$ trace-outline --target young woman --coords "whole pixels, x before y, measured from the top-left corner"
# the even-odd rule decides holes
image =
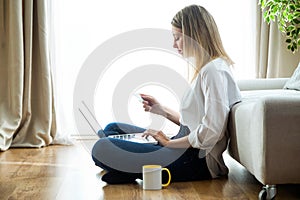
[[[170,170],[172,175],[172,181],[187,181],[207,179],[219,177],[228,174],[228,169],[225,165],[222,155],[227,146],[228,139],[228,135],[226,131],[228,115],[232,106],[241,100],[239,89],[231,74],[230,67],[233,63],[225,51],[222,44],[216,24],[213,18],[205,8],[195,5],[191,5],[180,10],[174,17],[171,23],[174,40],[173,46],[184,58],[193,58],[195,62],[193,70],[194,71],[189,91],[187,91],[182,100],[180,112],[176,112],[162,105],[153,97],[149,95],[142,94],[144,110],[163,116],[180,126],[178,134],[172,138],[168,138],[162,131],[156,130],[148,130],[127,124],[117,123],[111,123],[103,130],[106,135],[113,133],[129,133],[144,132],[145,137],[151,136],[158,141],[158,145],[152,144],[143,144],[105,137],[98,140],[94,146],[92,152],[92,156],[96,165],[106,170],[106,174],[102,175],[102,180],[108,183],[113,184],[127,183],[134,182],[136,178],[142,178],[141,171],[144,164],[158,164],[162,165]]]

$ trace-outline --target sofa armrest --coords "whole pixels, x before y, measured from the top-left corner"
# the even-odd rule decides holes
[[[243,165],[263,184],[275,184],[300,183],[300,157],[298,156],[300,152],[300,146],[299,142],[300,138],[299,129],[300,131],[300,95],[296,94],[294,95],[269,96],[253,100],[246,101],[235,105],[232,110],[230,117],[230,122],[229,127],[231,138],[229,148],[230,154]]]
[[[263,90],[278,89],[282,89],[289,78],[271,78],[269,79],[255,79],[241,80],[237,80],[237,83],[241,91],[256,90]]]

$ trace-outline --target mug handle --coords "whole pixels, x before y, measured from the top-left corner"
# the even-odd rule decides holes
[[[168,183],[162,184],[162,187],[166,187],[170,184],[171,180],[171,174],[169,170],[170,169],[164,168],[162,168],[162,171],[167,171],[169,178],[167,182]]]

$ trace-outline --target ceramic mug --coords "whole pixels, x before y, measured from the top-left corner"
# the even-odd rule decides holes
[[[144,165],[143,168],[143,189],[146,190],[159,190],[163,188],[161,187],[167,187],[170,183],[171,179],[171,175],[170,171],[166,168],[162,168],[162,166],[158,165]],[[167,183],[163,184],[162,183],[162,171],[166,171],[168,174],[169,178]]]

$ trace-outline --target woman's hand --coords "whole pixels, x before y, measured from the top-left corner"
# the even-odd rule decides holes
[[[159,144],[163,146],[167,146],[170,140],[170,138],[165,135],[162,131],[152,130],[154,129],[149,129],[147,130],[146,130],[142,136],[145,137],[147,137],[151,136],[156,140],[157,140]]]
[[[144,94],[140,94],[143,100],[143,107],[146,112],[149,112],[163,116],[165,116],[166,115],[163,107],[153,96],[148,95]]]
[[[160,115],[166,118],[174,123],[178,125],[180,125],[179,119],[180,117],[179,113],[167,107],[163,106],[153,97],[149,95],[144,94],[140,94],[142,99],[143,99],[143,106],[145,111]]]
[[[157,140],[160,145],[165,147],[172,148],[187,148],[191,147],[191,146],[188,140],[188,136],[185,136],[181,138],[176,139],[172,139],[172,140],[168,137],[161,131],[154,130],[152,129],[147,129],[142,136],[144,137],[148,137],[151,136],[156,140]]]

